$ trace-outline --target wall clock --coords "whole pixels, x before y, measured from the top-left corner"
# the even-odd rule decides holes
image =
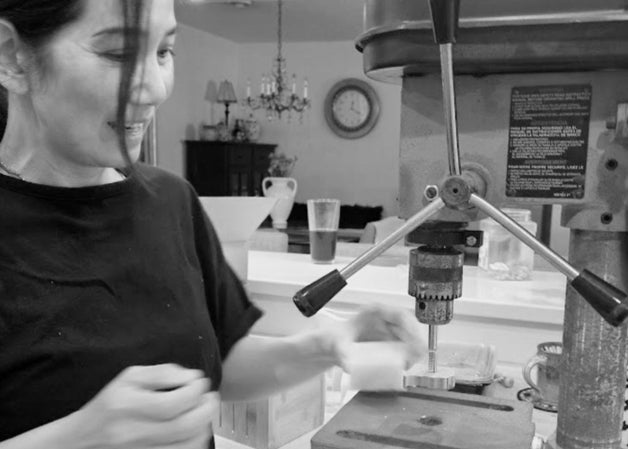
[[[380,110],[379,99],[374,89],[365,81],[354,78],[348,78],[338,82],[331,88],[326,97],[324,107],[324,114],[330,129],[340,137],[351,139],[359,138],[369,133],[377,122]]]

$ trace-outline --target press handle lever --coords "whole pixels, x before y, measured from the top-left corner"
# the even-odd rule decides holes
[[[458,26],[460,0],[430,0],[429,4],[432,18],[434,37],[435,43],[439,44],[456,43],[456,33]]]
[[[567,277],[573,287],[600,315],[605,321],[614,326],[620,326],[628,317],[628,300],[625,293],[585,269],[580,272],[559,255],[539,241],[530,233],[497,208],[476,194],[471,194],[469,202],[499,223],[521,241],[540,255]]]
[[[610,324],[614,326],[620,326],[628,317],[628,299],[626,294],[589,271],[585,269],[580,272],[578,276],[571,281],[571,286]]]
[[[335,270],[320,278],[297,292],[293,297],[293,301],[302,314],[309,317],[313,315],[335,296],[346,284],[346,280],[402,238],[424,222],[438,211],[446,206],[441,198],[437,198],[410,218],[401,226],[379,243],[365,252],[339,271]]]
[[[293,297],[293,302],[302,314],[307,317],[313,316],[317,312],[339,292],[346,284],[345,279],[337,269],[322,277],[298,291]]]
[[[459,0],[430,0],[430,6],[435,40],[439,45],[444,114],[450,176],[462,174],[458,137],[458,126],[457,126],[455,89],[453,67],[453,44],[456,40],[456,33],[458,20]]]

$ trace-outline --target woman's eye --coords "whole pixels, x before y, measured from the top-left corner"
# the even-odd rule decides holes
[[[158,51],[158,56],[160,59],[164,59],[175,56],[175,54],[172,48],[165,48]]]
[[[133,51],[128,51],[126,52],[121,50],[119,51],[110,51],[102,52],[100,55],[112,61],[120,63],[130,61],[133,56]],[[162,61],[174,57],[175,54],[172,48],[164,48],[157,51],[157,57]]]
[[[130,59],[132,57],[132,53],[128,52],[106,52],[102,54],[105,58],[109,59],[115,62],[123,62]]]

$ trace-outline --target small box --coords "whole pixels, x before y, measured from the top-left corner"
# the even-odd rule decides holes
[[[268,398],[249,402],[222,402],[220,408],[220,415],[214,423],[214,430],[217,435],[259,449],[276,449],[310,431],[315,429],[323,424],[324,417],[325,385],[323,374]]]

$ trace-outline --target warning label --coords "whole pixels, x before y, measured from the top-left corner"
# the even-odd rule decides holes
[[[511,105],[506,182],[506,196],[513,197],[556,198],[583,198],[584,192],[592,89],[590,85],[565,85],[563,86],[536,86],[514,87],[511,93]]]

